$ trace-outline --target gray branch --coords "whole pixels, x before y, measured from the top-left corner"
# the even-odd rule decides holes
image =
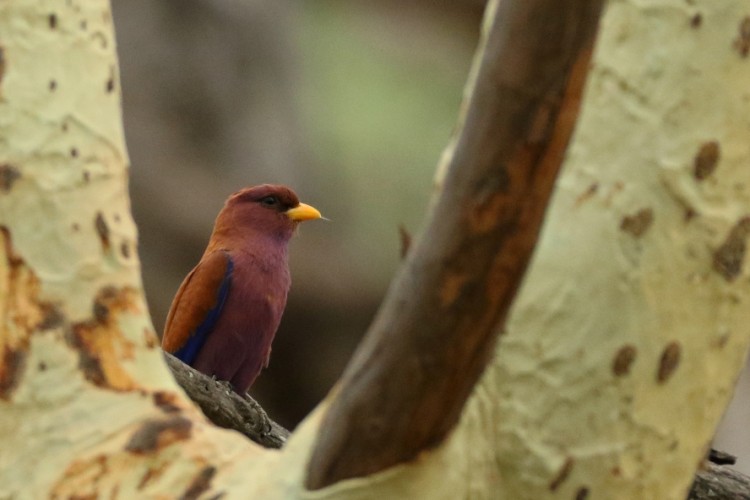
[[[282,448],[289,435],[289,431],[269,418],[266,413],[258,403],[249,396],[243,397],[233,391],[227,382],[220,381],[199,372],[168,353],[164,353],[165,359],[177,382],[185,391],[190,399],[198,405],[209,420],[219,427],[236,430],[257,443],[267,448]]]

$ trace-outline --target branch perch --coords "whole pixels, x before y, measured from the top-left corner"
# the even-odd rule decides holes
[[[198,405],[209,420],[220,427],[235,430],[246,436],[255,442],[267,448],[282,448],[289,435],[289,431],[270,419],[260,405],[249,396],[243,398],[232,390],[225,382],[219,381],[202,373],[183,363],[172,355],[165,352],[164,357],[177,382],[185,391],[190,399]]]

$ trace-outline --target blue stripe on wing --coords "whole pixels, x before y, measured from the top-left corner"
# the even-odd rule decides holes
[[[188,365],[192,365],[211,331],[217,322],[229,293],[233,268],[233,261],[227,253],[227,267],[218,291],[218,298],[215,307],[210,310],[203,321],[190,335],[187,341],[181,348],[173,353],[176,357]]]

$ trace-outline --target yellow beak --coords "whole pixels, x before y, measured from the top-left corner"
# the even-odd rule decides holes
[[[297,206],[289,209],[285,212],[286,216],[290,218],[291,220],[299,222],[309,220],[319,219],[323,217],[318,210],[311,206],[300,202]]]

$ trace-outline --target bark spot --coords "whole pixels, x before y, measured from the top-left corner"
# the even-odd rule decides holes
[[[143,489],[148,483],[159,478],[165,471],[167,467],[167,463],[163,463],[156,467],[152,467],[148,469],[141,479],[137,487],[139,491]]]
[[[0,366],[0,399],[7,401],[18,386],[26,365],[26,348],[20,346],[16,348],[6,345],[3,350],[2,363]]]
[[[741,57],[746,58],[750,52],[750,16],[744,17],[740,23],[737,37],[734,42],[733,46],[737,51]]]
[[[575,496],[575,500],[586,500],[589,496],[590,491],[588,487],[582,486],[577,491]]]
[[[692,28],[697,29],[702,25],[702,14],[698,13],[696,13],[691,17],[690,24]]]
[[[705,179],[715,171],[720,155],[720,149],[718,141],[711,141],[703,144],[696,155],[694,161],[694,176],[696,180],[701,181]]]
[[[0,82],[1,84],[4,76],[6,65],[5,63],[4,48],[0,46]]]
[[[83,179],[84,183],[89,183],[90,181],[90,172],[88,171],[84,171],[83,174]]]
[[[116,320],[122,313],[135,313],[139,310],[136,305],[136,292],[129,288],[118,289],[110,286],[100,290],[92,305],[92,319],[73,325],[67,339],[69,343],[79,353],[79,366],[86,379],[98,386],[119,390],[130,390],[135,388],[135,383],[122,365],[123,359],[132,359],[134,352],[134,344],[123,337]]]
[[[210,488],[210,483],[216,472],[216,468],[213,466],[205,466],[193,480],[186,491],[180,496],[180,500],[195,500],[197,499]]]
[[[35,274],[26,266],[24,261],[14,250],[11,239],[11,233],[7,227],[0,226],[0,260],[6,264],[5,272],[0,273],[0,309],[4,318],[2,328],[14,328],[13,335],[0,335],[0,399],[8,400],[19,385],[26,366],[26,360],[29,348],[29,338],[47,321],[47,311],[52,307],[39,299],[40,283]]]
[[[578,196],[575,202],[574,206],[577,208],[585,202],[592,198],[597,192],[599,188],[599,183],[594,182],[582,193]]]
[[[620,228],[621,230],[630,234],[636,238],[640,238],[652,225],[654,218],[653,210],[650,208],[643,208],[634,214],[623,217],[620,224]]]
[[[114,90],[115,86],[115,82],[113,77],[111,77],[106,81],[105,88],[106,92],[111,94]]]
[[[630,371],[632,364],[636,358],[637,350],[635,346],[631,345],[625,345],[619,349],[615,357],[612,365],[612,369],[615,376],[622,376],[627,375]]]
[[[569,476],[571,472],[574,465],[574,461],[572,457],[567,457],[565,461],[560,469],[556,475],[552,480],[549,485],[550,491],[556,491]]]
[[[746,241],[749,234],[750,236],[750,217],[742,217],[731,230],[727,238],[721,246],[714,252],[713,259],[713,269],[730,282],[737,278],[741,272],[746,250]]]
[[[50,330],[58,328],[64,325],[66,319],[64,314],[60,308],[53,304],[46,304],[41,304],[43,313],[43,317],[41,322],[38,327],[41,330]]]
[[[57,84],[56,80],[53,79],[49,81],[48,87],[50,91],[55,91],[57,88]]]
[[[56,499],[60,498],[80,500],[96,500],[100,497],[97,492],[100,481],[104,477],[110,472],[109,466],[110,466],[108,457],[104,455],[99,455],[92,458],[84,460],[78,460],[69,465],[53,488],[49,497]]]
[[[79,151],[77,150],[78,149],[74,147],[70,149],[70,156],[74,158],[77,158],[79,155]]]
[[[110,231],[102,212],[97,212],[95,220],[95,227],[100,239],[102,246],[105,251],[110,248]]]
[[[56,14],[52,13],[48,15],[48,20],[49,28],[53,30],[57,28],[58,20]]]
[[[674,341],[667,344],[667,345],[662,353],[659,363],[657,378],[658,383],[665,383],[673,374],[680,362],[681,350],[680,344]]]
[[[120,250],[121,254],[125,259],[129,259],[130,257],[130,247],[127,242],[122,242],[120,246]]]
[[[403,260],[408,253],[410,247],[412,242],[412,236],[408,231],[402,223],[398,228],[400,240],[400,256]]]
[[[176,442],[188,439],[191,435],[192,423],[189,419],[181,416],[175,416],[165,419],[151,419],[144,422],[141,426],[131,437],[125,447],[126,451],[136,454],[146,454],[153,453]]]
[[[153,395],[154,404],[162,411],[168,414],[177,413],[181,411],[181,408],[175,402],[179,399],[175,393],[163,391],[156,391]]]
[[[695,209],[691,207],[687,207],[684,212],[684,219],[685,223],[688,223],[698,216],[698,214]]]
[[[10,192],[13,186],[17,180],[21,178],[21,174],[19,170],[14,166],[9,164],[0,164],[0,191],[6,193]]]

